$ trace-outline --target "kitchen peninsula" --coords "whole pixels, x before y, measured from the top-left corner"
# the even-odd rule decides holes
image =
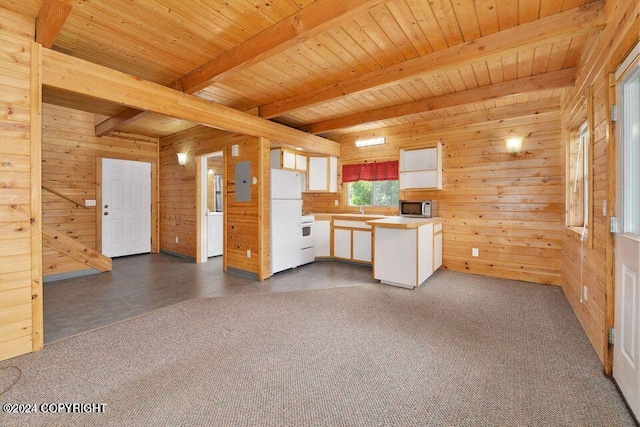
[[[442,218],[417,218],[396,216],[386,218],[367,221],[368,225],[372,226],[375,245],[373,260],[374,278],[386,284],[413,289],[423,283],[442,263]]]

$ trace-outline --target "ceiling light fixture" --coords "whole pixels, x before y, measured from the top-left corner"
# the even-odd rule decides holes
[[[362,140],[357,140],[355,143],[356,147],[363,147],[386,144],[385,143],[387,138],[383,137],[379,137],[377,138],[368,139]]]

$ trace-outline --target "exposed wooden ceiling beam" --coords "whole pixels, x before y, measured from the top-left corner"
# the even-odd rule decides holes
[[[72,9],[74,0],[44,0],[39,10],[36,20],[36,34],[35,41],[50,49],[56,38],[63,26]]]
[[[333,27],[348,21],[374,7],[389,0],[318,0],[295,14],[257,34],[242,44],[222,54],[168,85],[170,87],[191,94],[195,93],[226,77],[233,73],[286,50]],[[119,116],[127,118],[122,121],[116,117],[112,120],[107,120],[96,127],[96,136],[101,136],[135,119],[137,110],[130,109],[122,112]],[[138,114],[143,113],[137,109]]]
[[[323,121],[300,127],[300,130],[315,134],[346,128],[372,122],[437,110],[509,96],[542,90],[569,87],[575,83],[575,68],[565,69],[476,88],[417,101],[359,113]]]
[[[141,110],[151,111],[234,133],[267,138],[274,141],[284,142],[311,152],[339,156],[341,150],[338,143],[254,116],[145,80],[48,49],[42,49],[42,79],[44,86],[105,100]]]
[[[372,8],[389,0],[318,0],[295,14],[261,32],[244,43],[226,52],[176,81],[173,87],[188,93],[194,93],[226,77],[231,73],[255,64],[320,34],[328,29],[342,24],[362,14]]]
[[[549,98],[525,103],[493,108],[486,110],[456,115],[429,120],[428,124],[425,128],[432,129],[443,129],[455,127],[459,129],[464,128],[471,128],[484,125],[491,122],[498,122],[510,119],[529,116],[538,116],[543,114],[557,112],[559,118],[560,102],[560,98]]]
[[[606,17],[604,11],[604,2],[602,0],[572,9],[457,45],[378,70],[333,84],[261,106],[260,115],[264,118],[273,118],[349,95],[360,93],[375,88],[380,88],[424,74],[442,71],[480,60],[489,59],[520,50],[599,30],[606,25]]]
[[[336,137],[337,142],[354,144],[355,139],[390,134],[397,135],[401,134],[405,137],[416,134],[423,135],[425,131],[433,131],[450,133],[481,128],[494,127],[498,123],[513,119],[523,118],[528,124],[542,120],[549,120],[549,115],[559,120],[560,98],[550,98],[530,102],[499,107],[483,110],[437,118],[419,123],[402,124],[382,129],[368,130],[356,132],[345,132]]]
[[[131,108],[127,108],[114,116],[110,117],[102,122],[95,126],[95,136],[100,137],[105,135],[121,127],[135,119],[142,118],[146,112],[141,110]]]

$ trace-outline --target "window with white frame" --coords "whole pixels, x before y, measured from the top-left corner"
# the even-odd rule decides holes
[[[589,160],[590,142],[588,122],[585,122],[577,129],[572,132],[568,155],[568,175],[567,180],[568,206],[567,225],[570,227],[577,227],[582,228],[586,232],[588,227],[589,205],[590,192],[589,183],[589,174],[590,162]]]
[[[399,191],[398,180],[372,181],[361,181],[349,182],[347,188],[347,198],[349,206],[397,206],[399,201]]]

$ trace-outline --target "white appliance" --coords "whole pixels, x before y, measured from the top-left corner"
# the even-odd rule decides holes
[[[312,231],[315,218],[313,215],[303,215],[301,218],[301,259],[300,263],[301,265],[310,263],[315,261],[314,239]]]
[[[300,173],[275,169],[271,169],[271,270],[272,274],[288,269],[297,267],[301,260],[301,211],[302,207],[300,179]]]
[[[208,228],[208,234],[207,239],[208,247],[207,256],[209,257],[218,256],[223,254],[223,237],[224,233],[223,224],[223,212],[211,212],[207,214]]]

